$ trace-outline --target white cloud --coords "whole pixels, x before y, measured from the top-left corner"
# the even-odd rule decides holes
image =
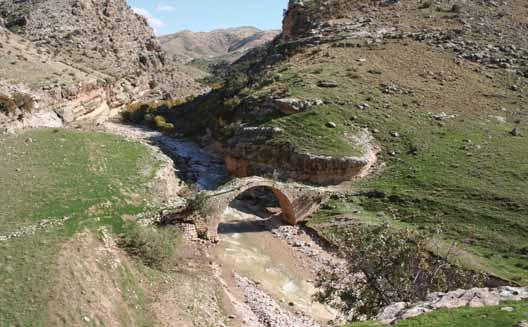
[[[156,10],[162,12],[172,12],[176,10],[175,6],[171,5],[172,4],[162,3],[158,3]]]
[[[132,9],[135,13],[140,15],[146,18],[148,22],[155,30],[159,28],[165,27],[165,23],[161,20],[155,17],[147,10],[143,8],[132,8]]]

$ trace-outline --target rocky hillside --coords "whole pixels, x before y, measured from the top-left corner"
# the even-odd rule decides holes
[[[232,59],[236,59],[248,50],[272,41],[280,32],[278,31],[263,31],[253,27],[242,27],[216,30],[209,32],[200,32],[184,31],[174,34],[163,36],[159,38],[163,49],[178,62],[186,63],[195,59],[204,59],[229,55]]]
[[[179,97],[200,89],[185,69],[173,64],[167,57],[144,18],[133,13],[124,0],[98,1],[85,0],[81,1],[66,0],[42,1],[31,0],[19,1],[1,0],[0,5],[0,16],[6,29],[18,35],[16,38],[4,30],[5,36],[24,44],[10,50],[6,47],[0,50],[8,56],[18,56],[19,60],[7,64],[6,74],[1,75],[0,79],[11,84],[20,83],[31,90],[30,94],[48,93],[49,97],[62,99],[73,96],[91,101],[99,97],[109,108],[116,108],[133,100],[153,96],[164,96]],[[43,76],[35,73],[24,62],[31,62],[32,58],[38,61],[60,63],[79,76],[75,81],[71,79],[73,73],[63,72],[58,73],[43,66],[36,69],[56,77]],[[41,107],[50,106],[51,101],[45,101]],[[98,104],[93,106],[90,112],[101,106]],[[8,74],[18,71],[12,79]],[[81,74],[92,76],[87,80]],[[72,116],[77,116],[77,112],[69,112]],[[86,88],[90,89],[88,96]]]

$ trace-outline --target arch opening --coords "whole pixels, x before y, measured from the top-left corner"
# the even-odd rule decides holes
[[[268,186],[255,186],[236,194],[232,200],[230,201],[218,227],[218,234],[224,234],[250,232],[259,232],[270,229],[270,221],[274,221],[275,224],[295,224],[295,214],[292,203],[286,194],[279,189]]]

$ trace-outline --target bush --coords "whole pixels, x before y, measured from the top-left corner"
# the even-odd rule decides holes
[[[16,104],[16,106],[25,112],[31,113],[34,107],[34,101],[30,95],[22,93],[17,92],[11,95],[13,100]]]
[[[144,121],[148,123],[151,123],[152,122],[154,118],[152,114],[146,114],[144,117]]]
[[[176,264],[176,249],[178,237],[172,232],[166,229],[156,229],[149,227],[145,227],[138,225],[133,225],[135,226],[120,239],[119,244],[128,254],[141,260],[143,264],[154,269],[163,271],[168,269]]]
[[[0,112],[1,112],[7,115],[16,113],[17,105],[10,97],[2,95],[0,95]]]
[[[141,123],[144,121],[145,115],[154,110],[150,105],[145,103],[138,102],[127,105],[126,109],[121,114],[123,120],[134,123]]]
[[[459,288],[469,288],[483,285],[484,276],[478,273],[466,271],[450,263],[445,259],[432,255],[428,250],[428,244],[425,236],[412,230],[396,230],[386,224],[381,226],[372,227],[358,226],[346,231],[338,239],[334,240],[340,246],[340,251],[347,263],[345,271],[324,271],[318,275],[317,285],[321,290],[316,296],[319,301],[334,305],[356,319],[362,316],[372,317],[376,315],[380,309],[394,302],[416,302],[424,299],[431,292],[444,292]]]
[[[166,123],[166,121],[164,117],[160,115],[156,115],[153,120],[153,121],[157,128],[163,129],[165,127]]]
[[[164,128],[163,126],[164,131],[169,132],[173,131],[175,127],[174,124],[170,123],[165,123]]]

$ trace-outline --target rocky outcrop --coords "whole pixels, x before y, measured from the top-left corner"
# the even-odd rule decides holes
[[[357,135],[357,144],[363,148],[363,155],[355,157],[338,157],[315,155],[299,151],[291,143],[277,144],[266,142],[282,130],[278,128],[242,128],[229,142],[225,149],[226,156],[225,160],[228,171],[236,177],[242,177],[258,175],[273,175],[282,179],[288,179],[319,184],[335,184],[365,175],[376,161],[377,148],[372,144],[371,137],[367,131],[363,131]]]
[[[40,120],[44,115],[57,117],[64,124],[80,121],[100,122],[111,113],[111,109],[120,107],[134,100],[156,97],[179,97],[202,91],[193,78],[169,61],[144,17],[135,14],[124,0],[24,0],[18,1],[0,0],[0,16],[9,30],[0,27],[0,37],[4,37],[0,49],[3,59],[0,65],[0,86],[5,86],[0,92],[7,96],[21,88],[36,101],[36,112],[17,115],[15,121],[4,117],[0,120],[19,126],[49,125],[49,119]]]
[[[375,319],[386,324],[391,324],[401,320],[410,318],[439,309],[450,309],[464,307],[475,307],[496,306],[505,301],[518,301],[528,299],[528,288],[522,288],[505,286],[497,289],[480,288],[476,288],[468,290],[458,290],[446,293],[431,293],[424,302],[410,304],[403,302],[395,303],[384,308]]]

